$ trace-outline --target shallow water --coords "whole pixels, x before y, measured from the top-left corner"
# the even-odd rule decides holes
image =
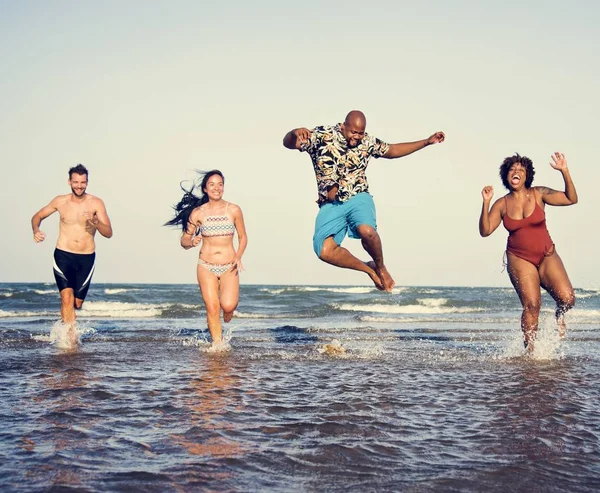
[[[0,479],[3,491],[98,491],[465,491],[590,492],[600,490],[599,342],[596,293],[571,317],[567,339],[559,342],[550,316],[543,316],[541,340],[533,357],[524,356],[518,326],[518,309],[510,291],[475,288],[432,288],[427,302],[418,302],[426,293],[401,292],[387,298],[360,287],[337,291],[304,291],[291,287],[245,287],[237,318],[230,324],[231,350],[219,353],[206,352],[205,331],[198,330],[200,314],[178,316],[116,317],[105,314],[81,316],[82,344],[74,350],[64,350],[49,342],[54,319],[46,315],[6,316],[0,321]],[[192,303],[194,287],[183,288]],[[0,307],[5,312],[20,310],[14,305]],[[22,310],[47,310],[34,304]],[[152,304],[149,286],[143,296]],[[350,305],[336,312],[334,305]]]

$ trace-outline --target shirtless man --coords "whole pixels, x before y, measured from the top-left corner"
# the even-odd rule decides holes
[[[350,111],[344,121],[334,126],[320,126],[313,129],[297,128],[287,132],[282,143],[287,148],[309,153],[316,176],[319,197],[317,202],[320,209],[317,215],[313,240],[313,247],[316,254],[322,261],[338,267],[360,271],[367,274],[378,289],[390,292],[396,284],[384,264],[381,240],[377,232],[375,208],[366,177],[366,168],[371,157],[393,159],[406,156],[431,145],[443,142],[445,138],[444,132],[436,132],[427,138],[413,142],[388,144],[366,133],[366,117],[360,110]],[[347,234],[352,238],[360,238],[363,247],[373,260],[366,262],[361,261],[340,245]]]
[[[86,193],[88,182],[88,171],[81,163],[70,169],[68,183],[71,188],[71,193],[55,197],[51,202],[36,213],[31,220],[34,242],[39,243],[45,240],[46,234],[38,228],[43,220],[58,210],[60,217],[59,235],[54,253],[54,275],[61,297],[61,316],[63,323],[69,327],[69,335],[72,341],[76,340],[75,335],[75,309],[81,308],[89,288],[95,265],[95,244],[94,237],[97,230],[106,238],[112,237],[113,231],[103,200]]]

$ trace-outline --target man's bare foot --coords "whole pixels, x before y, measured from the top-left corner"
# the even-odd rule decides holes
[[[234,313],[233,311],[231,312],[227,312],[223,311],[223,319],[225,323],[227,323],[231,321],[233,317]]]
[[[377,285],[378,289],[383,290],[387,292],[391,292],[392,288],[395,286],[395,282],[385,267],[382,269],[378,269],[374,261],[369,261],[364,263],[369,267],[374,270],[376,275],[381,284]],[[371,276],[372,280],[374,278]]]
[[[386,292],[391,292],[394,286],[395,286],[395,282],[385,267],[381,269],[376,271],[379,277],[382,281]]]
[[[370,268],[372,270],[366,272],[369,276],[375,285],[376,288],[381,291],[385,290],[384,286],[376,271],[376,266],[374,262],[375,261],[366,261],[368,262],[364,262],[366,266]]]
[[[74,322],[70,324],[69,323],[67,330],[67,338],[69,342],[69,344],[73,347],[77,346],[79,342],[79,339],[75,322]]]

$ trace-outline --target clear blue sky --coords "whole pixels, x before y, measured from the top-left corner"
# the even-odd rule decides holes
[[[585,1],[481,2],[315,2],[294,2],[104,1],[0,2],[0,57],[3,69],[0,87],[2,178],[0,221],[4,237],[0,259],[0,281],[52,281],[51,259],[58,231],[58,217],[52,216],[41,225],[49,239],[38,245],[32,242],[30,216],[57,195],[68,192],[67,169],[80,161],[90,168],[89,192],[104,199],[116,233],[112,239],[98,238],[96,282],[195,282],[196,252],[180,250],[178,231],[162,227],[179,197],[179,181],[190,177],[194,169],[220,168],[226,175],[225,198],[243,207],[249,238],[242,283],[367,284],[366,276],[325,265],[313,255],[311,242],[316,206],[316,186],[309,156],[282,148],[282,136],[293,127],[337,123],[352,108],[367,114],[368,132],[390,142],[417,140],[444,129],[447,141],[400,160],[372,160],[368,172],[388,267],[399,285],[509,285],[506,273],[501,273],[506,234],[502,226],[488,239],[480,239],[477,228],[483,185],[493,184],[496,198],[504,194],[497,170],[504,157],[516,152],[532,157],[537,170],[535,184],[562,189],[561,175],[549,167],[550,153],[560,151],[566,154],[581,202],[573,207],[547,209],[548,227],[576,287],[600,288],[598,215],[600,199],[595,189],[600,177],[596,148],[599,109],[600,65],[596,51],[600,43],[600,6]],[[345,241],[354,253],[362,252],[358,241]]]

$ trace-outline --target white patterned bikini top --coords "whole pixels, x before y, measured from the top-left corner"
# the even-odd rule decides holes
[[[228,204],[227,202],[224,214],[211,216],[206,216],[199,228],[199,233],[203,237],[234,236],[235,226],[234,224],[227,215]]]

